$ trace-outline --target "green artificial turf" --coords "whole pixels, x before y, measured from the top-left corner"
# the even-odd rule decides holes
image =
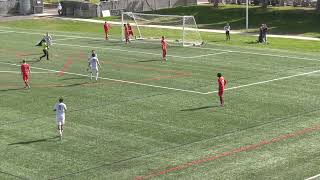
[[[252,43],[254,36],[232,36],[232,42],[224,42],[222,35],[203,34],[203,38],[210,43],[201,48],[191,47],[171,46],[168,51],[169,55],[167,62],[162,62],[159,42],[135,41],[127,45],[119,41],[120,29],[115,27],[111,33],[112,40],[108,41],[103,40],[102,24],[95,24],[42,19],[0,23],[0,74],[0,135],[0,179],[184,179],[302,179],[319,174],[319,97],[319,55],[317,42],[270,38],[270,45]],[[68,108],[64,137],[61,142],[57,136],[53,106],[62,95]],[[96,50],[102,65],[99,82],[91,82],[87,76],[87,56],[92,49]],[[50,60],[36,61],[42,52],[41,48],[34,46],[46,31],[52,32],[55,44],[49,49]],[[220,71],[228,81],[225,97],[225,107],[220,107],[216,92],[217,88],[216,75]],[[30,90],[24,90],[19,68],[22,59],[26,59],[31,64]]]
[[[320,42],[316,41],[300,40],[292,39],[274,38],[268,37],[269,45],[261,44],[256,44],[257,37],[249,35],[235,35],[231,33],[231,41],[226,43],[224,34],[216,33],[209,33],[201,32],[202,39],[206,43],[213,43],[217,45],[222,45],[226,47],[232,46],[236,46],[264,49],[277,49],[297,51],[304,52],[319,52]],[[66,21],[47,19],[40,19],[36,20],[30,20],[18,21],[4,22],[0,24],[0,26],[20,29],[20,31],[24,31],[26,29],[32,29],[33,32],[39,32],[44,33],[45,31],[49,31],[55,34],[59,34],[59,31],[65,32],[65,31],[73,33],[83,33],[90,37],[99,38],[104,36],[103,24],[90,23],[84,22],[70,21]],[[143,36],[160,38],[163,34],[169,39],[181,39],[182,32],[168,29],[163,30],[159,29],[151,28],[143,28],[144,32]],[[110,36],[114,39],[121,39],[121,30],[120,26],[116,25],[111,25]]]

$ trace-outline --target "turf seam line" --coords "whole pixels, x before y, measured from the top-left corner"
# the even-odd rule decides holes
[[[125,160],[118,161],[111,163],[104,164],[97,166],[81,170],[76,172],[70,173],[54,178],[55,179],[60,179],[67,176],[78,174],[95,169],[98,169],[107,166],[109,166],[123,162],[125,162],[133,159],[137,159],[149,156],[154,156],[155,154],[171,150],[177,149],[182,147],[187,146],[206,141],[214,139],[223,137],[229,135],[239,132],[241,132],[252,129],[264,126],[269,124],[273,124],[275,122],[282,122],[292,118],[295,118],[301,115],[303,115],[319,111],[320,109],[319,107],[318,109],[314,109],[309,111],[305,111],[305,112],[293,115],[280,118],[276,118],[270,121],[253,126],[248,127],[243,129],[231,131],[224,134],[214,136],[196,141],[191,142],[183,144],[178,145],[173,147],[170,147],[151,152],[147,154],[143,154],[138,156],[134,156],[133,158],[123,159]]]
[[[183,164],[177,165],[167,169],[159,171],[149,173],[148,175],[135,177],[135,180],[140,180],[149,179],[154,177],[158,177],[158,176],[167,174],[171,172],[178,171],[188,168],[192,166],[198,165],[212,161],[225,157],[238,154],[238,153],[250,151],[260,148],[261,148],[267,145],[275,143],[292,138],[316,131],[320,131],[320,125],[316,125],[314,126],[295,131],[290,133],[284,134],[281,135],[268,140],[262,140],[256,143],[244,146],[220,153],[219,154],[194,160]]]
[[[7,172],[5,172],[1,170],[0,171],[1,174],[5,174],[19,179],[28,180],[28,178],[20,176],[15,175]]]

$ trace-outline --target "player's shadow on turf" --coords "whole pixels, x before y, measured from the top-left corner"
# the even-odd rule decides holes
[[[13,91],[19,90],[23,90],[25,88],[13,88],[9,89],[4,89],[0,90],[0,92]]]
[[[196,108],[184,109],[179,111],[194,111],[206,109],[217,107],[221,107],[217,105],[212,105],[210,106],[205,106]]]
[[[60,80],[64,81],[68,80],[81,79],[86,79],[89,77],[85,77],[81,76],[82,77],[75,77],[63,78]]]
[[[81,82],[83,83],[78,83],[63,85],[58,85],[55,87],[72,87],[84,85],[89,83],[87,82]]]
[[[9,146],[12,145],[26,145],[34,143],[44,142],[55,139],[57,139],[61,136],[53,136],[55,137],[47,138],[40,139],[28,141],[24,141],[13,143],[8,144]]]
[[[30,64],[33,64],[41,62],[40,61],[40,59],[35,59],[33,60],[26,61]]]
[[[63,80],[69,80],[82,79],[87,79],[89,77],[72,77],[68,78],[62,78],[61,80],[65,81]]]
[[[147,60],[137,61],[138,63],[143,62],[150,62],[159,61],[163,61],[160,59],[150,59],[152,60]]]
[[[244,43],[249,44],[258,44],[260,42],[254,41],[247,41]]]

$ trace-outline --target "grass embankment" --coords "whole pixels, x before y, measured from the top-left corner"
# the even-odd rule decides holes
[[[306,8],[282,7],[268,7],[266,10],[256,6],[250,6],[249,11],[249,26],[250,32],[256,32],[262,23],[266,23],[270,29],[269,33],[276,34],[296,34],[315,37],[320,37],[320,22],[319,24],[320,15],[316,13],[314,9]],[[150,13],[170,15],[193,15],[197,22],[199,28],[216,29],[222,29],[228,21],[229,22],[233,30],[238,30],[245,31],[245,26],[246,22],[245,15],[245,6],[241,5],[231,5],[221,6],[217,9],[210,5],[200,5],[198,6],[179,7],[170,9],[165,9],[144,13]]]
[[[266,23],[270,28],[270,33],[277,34],[300,34],[313,36],[320,37],[320,22],[319,24],[320,15],[316,14],[315,10],[311,9],[302,8],[286,7],[271,7],[264,9],[257,7],[251,6],[249,9],[249,28],[252,30],[256,30],[262,23]],[[219,8],[215,8],[207,5],[199,6],[180,7],[171,9],[167,9],[159,10],[152,13],[161,14],[194,15],[200,28],[224,29],[223,28],[228,21],[234,30],[244,30],[246,22],[245,15],[245,6],[240,5],[234,5],[220,6]]]

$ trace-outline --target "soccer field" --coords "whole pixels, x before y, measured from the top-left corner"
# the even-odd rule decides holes
[[[208,44],[203,47],[186,47],[174,46],[168,48],[168,62],[161,61],[160,42],[135,41],[127,45],[117,40],[107,41],[93,33],[55,31],[51,29],[54,39],[54,44],[49,50],[50,60],[36,61],[42,53],[42,48],[34,46],[46,31],[29,28],[24,30],[0,26],[0,95],[1,99],[0,104],[0,179],[192,179],[303,179],[319,174],[320,96],[320,62],[319,53],[309,53],[263,48],[254,48]],[[61,142],[57,135],[53,106],[62,95],[68,108],[64,136]],[[87,70],[88,53],[95,48],[102,66],[98,82],[90,81]],[[19,67],[24,57],[31,66],[30,90],[24,90]],[[217,92],[217,72],[222,73],[228,82],[225,93],[225,107],[220,107]]]

